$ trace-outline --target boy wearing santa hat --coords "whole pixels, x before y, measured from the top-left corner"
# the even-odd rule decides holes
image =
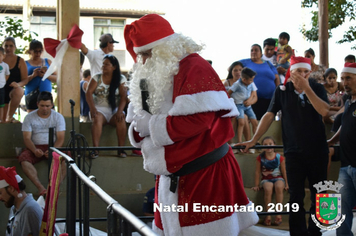
[[[344,185],[343,186],[340,191],[342,197],[341,202],[341,213],[346,215],[346,219],[336,231],[338,236],[352,236],[353,234],[351,230],[352,228],[353,215],[352,210],[356,205],[356,167],[355,150],[354,148],[356,141],[356,68],[356,63],[347,63],[346,62],[341,74],[341,79],[345,88],[345,92],[352,97],[345,102],[345,110],[343,114],[340,128],[328,142],[329,145],[333,145],[340,140],[340,151],[341,169],[340,167],[338,182]]]
[[[227,143],[234,135],[231,125],[230,118],[239,115],[232,99],[228,98],[226,91],[220,79],[209,63],[197,54],[202,47],[189,38],[174,32],[168,21],[156,14],[149,14],[126,26],[124,33],[127,48],[136,63],[130,84],[130,105],[128,109],[127,121],[131,124],[129,130],[129,137],[133,146],[141,148],[144,159],[144,168],[151,173],[158,175],[156,181],[154,230],[160,235],[238,235],[240,231],[256,223],[258,219],[256,212],[252,210],[242,213],[238,211],[250,203],[245,193],[240,170],[231,148]],[[224,207],[233,207],[237,205],[236,210],[228,211]],[[207,211],[203,212],[199,206],[208,207]],[[217,213],[217,205],[225,209]],[[193,209],[194,203],[197,208]]]
[[[327,96],[323,86],[309,79],[311,68],[310,58],[296,57],[292,56],[290,67],[286,75],[286,79],[284,85],[277,87],[268,109],[258,125],[256,133],[251,140],[241,144],[246,146],[244,151],[255,145],[272,123],[277,112],[281,109],[282,115],[282,136],[286,161],[286,168],[288,180],[290,196],[290,204],[295,203],[299,205],[299,212],[290,211],[289,223],[291,236],[298,235],[321,235],[320,230],[310,218],[308,228],[306,224],[304,204],[305,188],[305,179],[308,179],[312,202],[310,212],[315,214],[315,198],[316,190],[312,185],[327,179],[328,150],[328,146],[326,142],[325,128],[322,119],[322,117],[328,114],[329,108]]]
[[[16,168],[14,167],[5,168],[4,166],[0,166],[0,201],[4,202],[5,206],[10,209],[9,219],[6,230],[6,236],[31,235],[35,236],[39,234],[41,222],[42,220],[43,212],[39,204],[33,199],[32,194],[28,194],[24,191],[26,186],[22,180],[22,179],[16,172]]]

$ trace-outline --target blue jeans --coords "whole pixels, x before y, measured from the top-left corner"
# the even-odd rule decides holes
[[[247,107],[243,104],[236,104],[236,106],[239,112],[239,117],[238,115],[237,119],[244,119],[244,114],[246,114],[247,115],[249,119],[256,119],[256,116],[251,106]]]
[[[352,210],[356,205],[356,168],[351,166],[349,166],[340,168],[338,182],[339,183],[344,184],[340,191],[341,195],[341,208],[342,214],[346,214],[346,219],[336,231],[337,236],[352,236],[354,235],[351,230],[352,226],[353,216]]]

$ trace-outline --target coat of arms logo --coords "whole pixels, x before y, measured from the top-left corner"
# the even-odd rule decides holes
[[[320,228],[324,230],[332,230],[336,229],[341,226],[346,217],[344,214],[341,214],[341,194],[338,193],[343,185],[335,181],[335,184],[333,184],[333,181],[327,181],[325,180],[313,185],[313,187],[317,189],[316,200],[316,214],[311,214],[312,219],[316,225]],[[327,190],[333,191],[337,193],[320,193]]]

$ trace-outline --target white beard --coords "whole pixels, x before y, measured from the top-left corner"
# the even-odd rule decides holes
[[[179,62],[176,58],[176,62],[169,61],[168,63],[166,59],[157,57],[153,57],[146,60],[145,64],[142,64],[142,59],[138,57],[138,61],[135,67],[134,72],[132,75],[132,79],[129,86],[130,92],[129,99],[133,104],[135,113],[142,108],[140,81],[142,79],[146,79],[148,86],[149,98],[147,102],[149,106],[149,109],[152,114],[162,114],[168,113],[168,110],[172,107],[173,85],[173,77],[177,74],[179,66]]]
[[[137,62],[134,67],[131,81],[129,83],[130,94],[129,98],[134,106],[134,112],[137,113],[142,107],[140,83],[140,79],[146,79],[148,84],[149,98],[147,101],[151,114],[166,114],[172,106],[173,86],[173,82],[174,76],[178,74],[179,68],[179,63],[183,58],[192,53],[201,51],[202,47],[194,42],[193,40],[180,34],[176,34],[174,38],[157,46],[152,49],[152,56],[146,60],[144,65],[140,55],[137,56]]]

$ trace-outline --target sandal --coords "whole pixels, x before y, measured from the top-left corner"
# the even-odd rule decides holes
[[[271,216],[266,216],[263,222],[263,225],[268,226],[272,225],[271,224]]]
[[[278,226],[282,224],[282,216],[278,215],[278,217],[277,215],[274,222],[275,223],[273,224]]]
[[[99,151],[91,151],[89,157],[91,159],[95,159],[99,157],[98,152]]]
[[[118,157],[122,158],[126,158],[127,156],[126,152],[124,151],[118,150]]]

